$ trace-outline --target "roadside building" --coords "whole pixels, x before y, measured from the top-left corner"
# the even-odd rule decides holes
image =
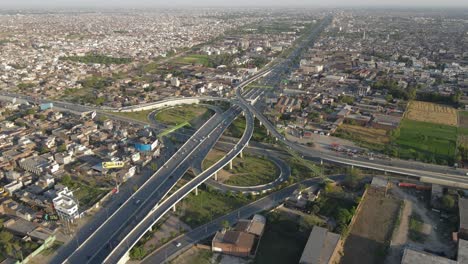
[[[241,257],[246,257],[250,256],[253,245],[254,247],[255,235],[240,231],[228,231],[224,230],[220,232],[217,232],[212,242],[212,249],[213,251]]]
[[[263,234],[266,222],[266,218],[264,216],[256,214],[251,220],[245,219],[239,220],[233,230],[224,230],[217,232],[212,242],[212,251],[242,257],[250,257],[255,256],[261,237]]]
[[[389,183],[386,179],[378,177],[373,177],[370,187],[368,190],[369,193],[381,195],[386,196],[389,187]]]
[[[459,232],[458,237],[461,239],[468,240],[468,199],[463,198],[459,198],[459,203],[458,201],[459,209],[459,222],[460,220]]]
[[[78,205],[74,198],[72,191],[69,191],[67,187],[66,187],[61,190],[62,191],[57,192],[57,197],[53,199],[53,204],[56,211],[60,218],[68,221],[72,221],[75,219],[79,218]]]
[[[305,247],[299,262],[301,264],[324,264],[333,263],[337,260],[340,237],[340,235],[335,233],[330,232],[325,228],[314,226]]]

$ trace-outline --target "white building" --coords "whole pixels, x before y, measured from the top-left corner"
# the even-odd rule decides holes
[[[74,198],[72,191],[69,191],[67,187],[64,188],[64,189],[58,192],[57,193],[57,197],[53,199],[53,204],[56,211],[60,218],[65,220],[72,221],[75,219],[79,218],[78,205]]]
[[[177,87],[181,86],[180,85],[180,82],[178,78],[177,77],[173,77],[172,79],[171,77],[171,85]]]

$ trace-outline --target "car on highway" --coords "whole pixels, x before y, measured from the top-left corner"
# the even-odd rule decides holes
[[[181,247],[182,244],[179,242],[178,242],[174,245],[178,248]]]
[[[134,202],[135,204],[136,205],[137,205],[142,201],[139,199]]]

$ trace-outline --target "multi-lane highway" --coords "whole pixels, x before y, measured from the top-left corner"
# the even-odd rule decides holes
[[[204,182],[224,167],[237,156],[240,154],[240,153],[248,143],[253,133],[254,126],[253,125],[253,116],[248,112],[245,114],[246,118],[246,127],[243,135],[240,140],[227,155],[183,186],[163,201],[146,216],[140,222],[112,251],[108,257],[104,261],[104,263],[111,263],[124,262],[129,251],[148,230],[168,211],[187,195]],[[221,128],[226,129],[231,123],[226,121],[219,125]]]
[[[142,218],[146,216],[163,197],[170,190],[189,168],[193,162],[199,150],[204,148],[204,142],[212,135],[216,137],[224,132],[224,128],[220,125],[226,120],[233,119],[241,112],[237,109],[232,108],[222,114],[216,114],[212,117],[164,164],[148,181],[144,183],[141,188],[115,212],[89,237],[81,243],[78,248],[71,248],[65,253],[62,249],[52,263],[68,262],[73,263],[100,263],[106,257],[108,252],[115,246],[126,233],[131,231],[138,223]]]

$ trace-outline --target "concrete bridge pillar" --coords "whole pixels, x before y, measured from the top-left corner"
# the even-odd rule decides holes
[[[354,165],[351,165],[351,169],[354,169]]]
[[[243,159],[243,152],[241,151],[239,155],[241,159],[242,157]]]
[[[176,212],[176,205],[174,204],[172,208],[173,212]]]
[[[278,138],[275,138],[275,141],[278,141]]]
[[[262,122],[260,121],[259,120],[259,125],[262,126]]]
[[[195,190],[195,194],[197,197],[198,193],[198,187],[196,187]]]
[[[232,159],[229,164],[229,169],[232,170],[233,168],[233,164]]]
[[[242,115],[243,116],[245,116],[245,112],[243,110]]]
[[[267,136],[271,135],[270,134],[270,131],[268,129],[267,131]]]
[[[320,164],[323,165],[323,159],[320,159]]]
[[[218,179],[217,175],[218,177],[217,172],[214,173],[214,178],[216,182]]]

